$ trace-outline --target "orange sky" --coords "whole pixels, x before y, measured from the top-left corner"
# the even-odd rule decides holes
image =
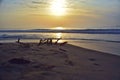
[[[104,26],[113,26],[120,25],[119,21],[120,17],[120,11],[118,10],[120,6],[119,6],[120,4],[118,0],[116,0],[109,2],[109,0],[19,0],[2,0],[0,3],[0,29],[32,29],[51,28],[61,26],[67,28],[104,28]]]

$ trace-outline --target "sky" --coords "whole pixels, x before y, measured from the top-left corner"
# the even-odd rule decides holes
[[[107,28],[120,28],[120,9],[119,11],[120,4],[120,0],[0,0],[0,29],[39,29],[48,28],[59,27],[63,27],[67,29],[83,29],[100,28],[98,29]]]

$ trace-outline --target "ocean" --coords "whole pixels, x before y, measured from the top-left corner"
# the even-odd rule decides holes
[[[76,32],[75,34],[75,32],[73,33],[53,32],[27,32],[23,31],[25,32],[17,31],[19,32],[15,31],[0,31],[0,43],[9,43],[7,42],[15,43],[13,42],[17,41],[18,38],[21,38],[21,41],[24,42],[33,42],[38,43],[40,38],[62,38],[61,42],[64,41],[68,41],[68,43],[74,45],[85,48],[94,50],[108,53],[116,55],[119,55],[120,57],[120,34],[102,34],[96,33],[98,34],[94,33],[95,34],[91,33],[80,33]]]

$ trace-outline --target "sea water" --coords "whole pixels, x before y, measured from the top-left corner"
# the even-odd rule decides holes
[[[81,47],[94,50],[108,53],[118,55],[120,55],[120,34],[91,34],[75,33],[48,33],[32,32],[0,32],[0,43],[12,42],[12,43],[16,41],[17,41],[18,38],[21,38],[21,41],[24,42],[33,42],[38,43],[40,38],[62,38],[62,41],[68,41],[69,44],[71,44]]]

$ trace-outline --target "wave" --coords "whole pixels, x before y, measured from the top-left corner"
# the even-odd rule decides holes
[[[16,34],[17,35],[13,34],[4,34],[0,35],[0,40],[7,40],[11,39],[9,40],[14,39],[12,40],[20,38],[23,39],[34,39],[47,38],[51,38],[49,36],[41,35],[39,33],[39,36],[35,34],[21,34],[23,35],[19,34],[18,35]],[[93,39],[89,38],[90,39],[86,38],[88,39],[84,38],[72,37],[74,38],[67,37],[69,38],[61,38],[64,40],[81,40],[94,41],[100,41],[107,42],[120,43],[120,41],[116,40],[112,40],[102,39],[95,39],[91,38]],[[52,38],[54,38],[53,36]]]
[[[80,33],[93,34],[120,34],[120,29],[69,29],[61,30],[47,29],[35,29],[31,30],[0,30],[0,32],[25,32],[23,33],[28,32],[35,32],[48,33],[60,33],[58,32],[65,33]]]
[[[15,39],[19,38],[26,39],[39,39],[41,37],[37,37],[39,36],[32,34],[34,35],[14,35],[4,34],[0,36],[0,39]]]

